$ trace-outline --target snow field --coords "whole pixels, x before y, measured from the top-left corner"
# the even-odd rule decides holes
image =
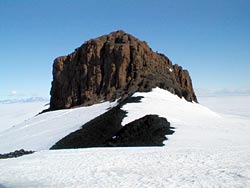
[[[1,160],[0,165],[1,170],[0,182],[7,187],[30,188],[35,187],[58,188],[65,187],[80,188],[84,187],[103,188],[109,187],[113,188],[120,187],[118,188],[133,187],[137,188],[146,187],[150,188],[167,187],[195,187],[199,188],[222,187],[249,187],[250,183],[249,175],[250,173],[250,164],[249,160],[250,154],[246,148],[239,148],[236,150],[219,149],[186,148],[188,147],[178,148],[169,148],[164,147],[160,148],[99,148],[71,150],[43,151],[15,159]]]
[[[250,117],[232,113],[227,115],[214,112],[200,104],[190,103],[157,87],[151,93],[137,93],[133,96],[143,96],[142,103],[128,103],[122,107],[128,112],[122,123],[123,125],[148,114],[157,114],[162,117],[166,117],[175,129],[175,134],[167,136],[166,147],[108,148],[97,148],[62,150],[46,150],[51,142],[57,139],[60,132],[66,133],[64,123],[69,127],[79,128],[80,121],[84,122],[85,114],[94,114],[93,118],[97,116],[95,105],[84,110],[80,108],[63,111],[57,111],[47,117],[46,122],[41,122],[38,116],[29,120],[27,124],[20,124],[15,128],[8,129],[9,133],[4,132],[0,132],[0,149],[9,148],[18,143],[10,141],[17,135],[24,140],[32,140],[29,136],[23,138],[21,133],[23,129],[27,131],[38,127],[51,128],[51,134],[43,133],[41,137],[33,132],[33,140],[42,140],[41,142],[31,146],[41,151],[15,159],[0,160],[0,187],[15,188],[51,187],[56,188],[67,187],[65,188],[89,187],[93,188],[114,187],[152,188],[156,187],[211,188],[224,188],[232,187],[237,188],[250,187]],[[228,103],[222,100],[221,106],[216,103],[215,107],[226,110]],[[45,135],[49,135],[50,143],[41,139]],[[244,108],[244,114],[250,114],[249,108]],[[241,100],[237,108],[242,108]],[[107,107],[103,107],[100,112],[105,111]],[[234,104],[235,112],[238,105]],[[12,137],[6,137],[10,133]]]

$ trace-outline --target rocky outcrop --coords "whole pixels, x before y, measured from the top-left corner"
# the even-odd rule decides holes
[[[164,55],[152,51],[146,42],[141,41],[131,35],[120,30],[86,42],[72,53],[66,56],[59,57],[55,59],[53,67],[53,78],[51,92],[50,110],[68,108],[79,105],[90,105],[105,100],[111,100],[119,98],[124,98],[137,91],[149,91],[154,87],[160,87],[169,91],[181,97],[183,96],[187,101],[197,101],[192,85],[191,79],[187,70],[183,70],[179,65],[172,65],[172,62]]]

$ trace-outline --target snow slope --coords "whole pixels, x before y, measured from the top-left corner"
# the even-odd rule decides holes
[[[56,142],[72,132],[76,131],[85,123],[107,111],[112,106],[116,105],[116,101],[112,103],[108,102],[98,104],[87,107],[83,107],[72,109],[61,110],[44,113],[26,120],[20,123],[2,131],[0,131],[0,153],[5,153],[21,149],[37,151],[41,150],[48,149],[53,146]]]
[[[128,112],[128,117],[124,118],[122,124],[126,124],[147,114],[157,114],[162,117],[166,117],[172,126],[176,128],[175,132],[172,136],[168,136],[172,141],[165,143],[169,145],[174,144],[174,147],[179,146],[183,147],[183,145],[187,146],[214,147],[214,141],[218,147],[232,144],[239,145],[237,144],[250,146],[250,140],[245,133],[250,131],[250,123],[249,118],[243,117],[229,117],[225,115],[216,113],[205,107],[199,104],[187,102],[185,99],[180,99],[178,96],[174,95],[167,91],[157,88],[151,92],[147,93],[137,93],[133,96],[143,96],[142,103],[130,103],[122,107],[122,109]]]
[[[45,150],[29,155],[14,159],[0,160],[0,187],[73,187],[139,187],[230,187],[250,187],[250,117],[244,116],[227,115],[214,112],[199,104],[190,103],[161,89],[157,88],[149,93],[136,93],[135,96],[143,96],[142,103],[129,103],[123,106],[124,110],[128,111],[128,116],[121,122],[125,124],[147,114],[157,114],[168,119],[172,126],[176,128],[174,135],[168,136],[169,140],[165,143],[167,147],[129,148],[99,148],[49,151]],[[0,142],[10,142],[9,138],[5,137]],[[72,118],[68,113],[63,115],[65,119]]]

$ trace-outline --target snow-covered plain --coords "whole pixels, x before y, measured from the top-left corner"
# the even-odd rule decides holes
[[[199,102],[203,105],[204,105],[217,112],[226,114],[231,115],[236,115],[241,116],[250,117],[250,95],[221,95],[219,96],[207,96],[199,97]]]
[[[98,148],[50,151],[48,150],[42,150],[33,154],[14,159],[10,159],[0,160],[0,187],[12,188],[13,187],[73,187],[141,187],[235,187],[250,187],[250,115],[250,111],[246,111],[243,115],[230,113],[224,114],[215,112],[199,104],[190,103],[161,89],[157,88],[149,93],[136,93],[135,96],[143,96],[142,103],[130,103],[123,106],[124,110],[128,111],[128,116],[121,122],[125,124],[147,114],[157,114],[162,117],[166,117],[175,129],[175,134],[168,136],[169,140],[165,142],[166,147],[111,148]],[[7,136],[6,131],[0,132],[0,153],[9,147],[13,144]],[[7,130],[10,134],[15,135],[22,126],[29,125],[31,129],[36,129],[34,117],[31,119],[32,124],[19,124],[19,129],[12,128]],[[62,115],[65,121],[70,118],[72,122],[83,121],[80,117],[74,121],[68,112]],[[218,106],[228,105],[229,100],[225,105],[219,99],[214,108],[218,110]],[[234,109],[240,108],[245,102],[244,100],[234,105]],[[58,126],[52,129],[53,132],[65,125],[61,122]],[[203,99],[201,103],[206,103],[213,106],[213,102]],[[41,139],[38,134],[33,138]],[[82,118],[84,113],[80,112]]]
[[[33,117],[43,110],[44,109],[48,108],[48,106],[46,106],[46,102],[28,102],[30,103],[16,102],[18,103],[1,104],[0,102],[0,132],[10,128],[15,125]]]

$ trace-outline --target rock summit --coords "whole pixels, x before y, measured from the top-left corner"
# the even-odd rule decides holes
[[[188,71],[177,65],[173,65],[169,58],[162,54],[152,51],[148,44],[121,30],[118,31],[87,41],[72,53],[66,56],[59,57],[54,60],[53,69],[53,78],[51,91],[50,110],[54,110],[68,108],[81,105],[91,105],[102,101],[118,99],[123,99],[138,91],[143,92],[147,92],[156,87],[163,88],[180,97],[184,97],[188,101],[193,101],[198,102],[192,86],[192,82],[190,77]]]

